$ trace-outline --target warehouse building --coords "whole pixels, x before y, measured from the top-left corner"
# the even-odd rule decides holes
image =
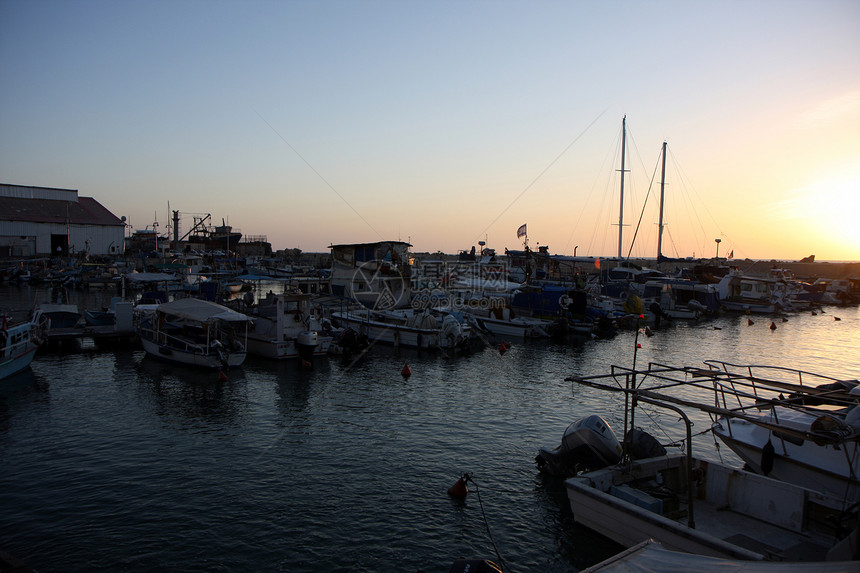
[[[0,257],[65,256],[74,256],[86,253],[93,256],[116,255],[123,253],[125,229],[124,217],[120,219],[91,197],[78,197],[78,190],[0,184]]]

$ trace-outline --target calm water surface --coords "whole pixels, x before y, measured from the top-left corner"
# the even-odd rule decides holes
[[[153,361],[138,350],[106,352],[40,353],[29,370],[0,386],[0,547],[41,571],[407,571],[446,572],[455,558],[497,558],[486,524],[508,571],[578,571],[615,553],[619,547],[574,524],[561,482],[539,476],[532,461],[540,445],[557,445],[568,423],[596,411],[619,430],[623,414],[616,395],[565,383],[566,375],[604,373],[610,364],[632,365],[635,334],[626,332],[609,341],[595,341],[576,346],[541,343],[516,344],[502,356],[493,345],[469,357],[453,358],[377,347],[359,364],[317,359],[313,369],[250,357],[242,368],[229,371],[229,380]],[[794,314],[771,331],[769,317],[726,316],[713,321],[670,326],[649,337],[640,336],[637,363],[699,364],[706,359],[791,366],[843,377],[859,378],[860,310],[830,307],[822,314]],[[8,287],[0,292],[0,307],[26,309],[38,295],[35,290]],[[471,472],[476,483],[465,501],[453,501],[445,492],[463,472]],[[654,411],[638,418],[649,431],[655,423],[674,423],[673,415]],[[695,440],[703,455],[715,457],[710,436]],[[706,419],[697,415],[694,433],[708,428]],[[407,381],[399,374],[405,362],[414,373]]]

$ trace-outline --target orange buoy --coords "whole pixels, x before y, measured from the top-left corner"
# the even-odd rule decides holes
[[[501,355],[502,355],[511,347],[511,343],[509,342],[503,342],[499,344],[498,350],[500,354]]]
[[[750,319],[748,319],[748,325],[751,325],[749,326],[756,324]]]
[[[228,377],[227,376],[223,370],[219,370],[219,374],[218,381],[220,382],[224,382],[229,381]]]
[[[770,329],[773,331],[777,329],[776,323],[772,321],[771,326],[770,324]]]
[[[408,364],[405,364],[401,371],[401,374],[405,381],[407,379],[411,376],[412,372],[411,369]]]
[[[460,477],[455,484],[451,486],[448,490],[448,495],[454,498],[459,499],[465,499],[468,493],[468,488],[465,479],[462,477]]]
[[[644,334],[649,337],[653,336],[654,334],[654,332],[649,328],[651,327],[647,326],[644,329]]]

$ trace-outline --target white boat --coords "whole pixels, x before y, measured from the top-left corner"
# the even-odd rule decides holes
[[[278,295],[271,293],[246,311],[253,321],[253,325],[248,334],[248,353],[275,359],[301,358],[308,361],[314,356],[325,356],[329,351],[334,337],[324,333],[324,328],[311,309],[311,295],[297,292]]]
[[[251,320],[245,315],[213,302],[190,298],[159,304],[152,313],[140,313],[137,328],[144,350],[152,357],[174,363],[213,369],[240,366],[246,358],[247,335]]]
[[[332,320],[341,327],[350,328],[366,338],[372,343],[381,343],[420,349],[469,350],[475,342],[475,333],[469,324],[461,323],[451,314],[441,315],[430,310],[416,311],[412,309],[379,311],[362,308],[332,313]]]
[[[716,463],[679,454],[668,455],[631,461],[584,473],[564,481],[575,521],[628,548],[648,539],[655,539],[671,550],[729,559],[794,561],[803,560],[823,561],[842,542],[855,543],[856,513],[839,523],[827,523],[828,517],[841,518],[843,507],[839,500],[820,492]]]
[[[789,294],[790,289],[786,281],[769,277],[764,277],[745,275],[736,270],[732,270],[720,279],[716,287],[721,307],[727,311],[766,314],[793,309]]]
[[[701,372],[697,378],[712,387],[718,404],[725,404],[726,411],[715,413],[712,432],[754,471],[781,480],[824,491],[854,502],[860,501],[860,405],[860,387],[857,380],[842,380],[818,374],[783,367],[734,365],[718,361],[705,361],[710,370]]]
[[[576,521],[626,547],[654,538],[669,550],[735,560],[818,561],[857,555],[859,537],[857,507],[843,497],[746,471],[693,455],[691,424],[685,412],[673,403],[688,403],[669,394],[672,383],[664,379],[667,369],[656,367],[640,371],[615,367],[606,375],[568,378],[578,383],[606,390],[625,392],[626,403],[634,404],[625,417],[632,427],[636,403],[646,403],[673,411],[684,419],[686,453],[655,454],[637,451],[629,442],[620,463],[582,472],[564,482],[572,512]],[[645,385],[649,377],[654,377],[654,390],[647,389]]]
[[[473,300],[461,299],[454,299],[454,305],[442,307],[434,307],[439,311],[445,313],[461,312],[464,317],[480,329],[492,335],[502,338],[520,339],[549,338],[554,322],[550,320],[533,317],[521,317],[514,314],[504,299],[487,297],[481,297]]]
[[[0,380],[7,378],[27,368],[32,361],[38,348],[42,344],[41,329],[37,323],[30,321],[12,325],[9,322],[9,318],[4,316],[2,320],[2,328],[0,328]]]

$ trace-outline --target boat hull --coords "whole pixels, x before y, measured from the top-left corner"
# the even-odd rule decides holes
[[[0,365],[0,380],[10,377],[27,368],[34,358],[37,348],[35,345],[28,345],[28,346],[13,354],[8,357],[4,356]]]
[[[844,442],[837,448],[832,445],[817,445],[811,442],[777,437],[770,439],[775,451],[769,460],[773,467],[767,472],[763,471],[763,446],[768,442],[770,431],[744,420],[731,420],[731,434],[726,430],[725,421],[713,425],[713,433],[747,464],[754,472],[783,481],[818,490],[856,502],[860,500],[860,483],[850,477],[860,474],[860,445],[857,441]]]
[[[324,356],[329,353],[333,338],[329,336],[318,336],[316,345],[303,345],[295,340],[278,340],[274,338],[262,338],[249,335],[247,341],[248,353],[254,355],[277,360],[292,359],[308,356]]]
[[[33,323],[25,323],[8,328],[4,328],[2,346],[0,350],[0,380],[10,377],[20,372],[28,367],[32,361],[41,341],[36,336]]]
[[[226,356],[226,363],[217,352],[198,352],[180,349],[174,346],[162,345],[141,334],[141,344],[148,355],[159,360],[176,364],[208,369],[218,369],[226,367],[231,368],[241,366],[246,358],[246,351],[231,351]]]
[[[750,560],[775,559],[792,559],[793,552],[813,547],[819,561],[835,543],[833,526],[807,518],[816,514],[823,515],[843,507],[842,500],[816,491],[701,459],[691,459],[693,483],[687,481],[686,456],[674,454],[639,460],[585,473],[565,481],[569,502],[576,521],[626,547],[630,547],[652,538],[671,550],[723,558]],[[694,498],[692,507],[671,496],[659,499],[635,487],[636,482],[662,483],[656,490],[684,492]],[[682,515],[686,523],[669,518]],[[693,487],[692,493],[683,486],[688,483]]]

